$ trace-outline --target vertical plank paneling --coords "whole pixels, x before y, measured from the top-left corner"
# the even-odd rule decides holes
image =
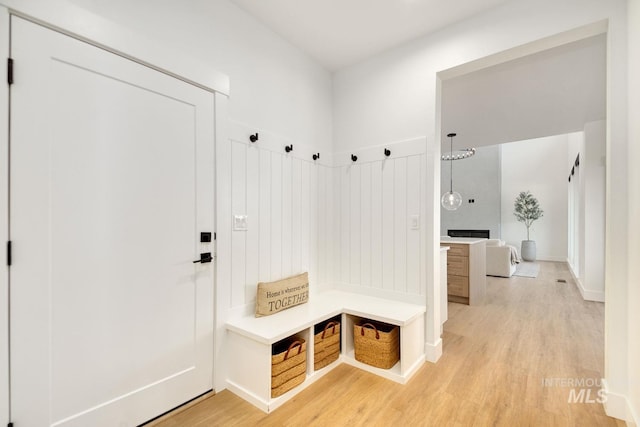
[[[259,281],[267,281],[271,280],[271,249],[272,251],[271,237],[271,153],[260,149],[259,182],[259,276]]]
[[[293,275],[303,271],[301,265],[302,225],[301,203],[302,205],[302,184],[301,180],[302,170],[302,161],[299,159],[293,159],[292,164],[292,207],[292,244],[291,261]]]
[[[360,208],[361,213],[360,228],[360,249],[361,283],[363,286],[372,287],[371,278],[371,236],[372,230],[371,223],[372,199],[371,195],[372,184],[371,180],[372,176],[372,163],[366,163],[361,166],[360,183]]]
[[[382,228],[383,196],[382,175],[383,165],[389,161],[385,160],[384,161],[374,162],[371,169],[371,247],[370,251],[371,255],[371,286],[377,288],[382,288],[382,280],[383,276],[382,271],[383,260],[382,241]]]
[[[325,187],[326,191],[325,196],[325,203],[326,207],[325,212],[325,230],[319,234],[324,240],[325,262],[326,272],[323,285],[327,285],[333,281],[334,261],[333,239],[335,230],[333,213],[335,208],[334,200],[333,181],[333,173],[332,169],[322,165],[325,177]]]
[[[421,246],[419,263],[420,267],[420,286],[419,291],[420,295],[426,295],[426,263],[424,258],[426,253],[426,198],[425,194],[426,190],[426,155],[422,154],[420,157],[420,187],[419,191],[421,208],[420,207],[421,214],[420,223],[420,248]]]
[[[350,174],[351,168],[346,166],[340,168],[342,172],[340,177],[341,185],[340,189],[341,211],[340,222],[341,220],[341,229],[340,240],[341,244],[340,251],[341,255],[340,259],[341,267],[340,281],[344,283],[350,283],[350,233],[349,229],[350,225]]]
[[[383,161],[382,178],[382,283],[383,289],[393,291],[394,289],[394,269],[395,265],[394,258],[394,250],[395,246],[394,239],[394,230],[395,226],[394,215],[394,208],[395,200],[394,196],[395,160]]]
[[[232,306],[243,304],[245,303],[246,263],[246,231],[232,231],[231,278],[231,300]],[[246,146],[240,143],[232,142],[231,149],[231,167],[232,199],[232,210],[231,215],[246,215]]]
[[[292,158],[289,156],[284,156],[282,162],[282,276],[287,277],[292,275],[292,187]]]
[[[407,261],[406,257],[407,247],[407,158],[399,158],[394,160],[395,165],[394,190],[394,289],[398,292],[406,293]]]
[[[232,306],[251,303],[255,297],[255,286],[258,281],[276,280],[305,271],[310,272],[311,286],[320,289],[333,282],[382,289],[394,292],[425,295],[426,289],[426,273],[422,257],[426,251],[424,213],[426,201],[423,194],[426,176],[423,154],[339,167],[329,167],[235,141],[230,141],[230,215],[248,215],[248,230],[231,232],[229,257]],[[410,220],[413,215],[419,215],[419,229],[412,229]]]
[[[328,231],[327,226],[327,187],[326,168],[320,166],[316,166],[318,178],[318,216],[317,221],[318,227],[317,236],[318,234],[317,255],[318,262],[317,269],[317,284],[322,284],[326,282],[327,267],[326,240],[326,235]]]
[[[350,207],[350,223],[348,231],[350,235],[350,283],[356,285],[361,284],[360,277],[361,268],[360,261],[361,243],[360,239],[361,207],[361,190],[360,186],[361,182],[361,166],[353,165],[350,172],[350,195],[349,199]]]
[[[304,162],[307,166],[309,171],[309,227],[309,277],[310,283],[316,284],[318,280],[318,196],[318,167],[317,165]]]
[[[309,189],[310,189],[309,180],[309,164],[306,162],[301,162],[301,244],[301,271],[309,271],[310,267],[309,249],[310,241],[310,206],[309,202],[310,198]]]
[[[282,155],[275,153],[271,153],[271,221],[271,280],[278,280],[283,277],[282,272],[282,205],[283,201],[282,194]]]
[[[420,267],[419,263],[420,255],[420,229],[413,229],[410,222],[407,227],[407,242],[406,249],[407,271],[407,292],[411,294],[420,294]],[[419,219],[421,215],[420,206],[420,156],[416,155],[407,158],[407,218],[417,215]]]
[[[332,176],[333,196],[334,204],[332,213],[333,221],[331,233],[333,270],[332,282],[337,283],[341,282],[342,272],[342,267],[341,263],[342,257],[342,243],[341,239],[342,229],[342,189],[341,180],[343,171],[341,167],[332,168]]]
[[[255,299],[257,281],[259,281],[260,261],[260,219],[259,210],[260,206],[259,193],[260,189],[259,185],[260,169],[260,151],[255,147],[246,147],[246,210],[248,221],[248,228],[246,234],[246,277],[244,301],[247,303]]]

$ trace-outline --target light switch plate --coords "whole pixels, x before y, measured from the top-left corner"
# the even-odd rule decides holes
[[[410,225],[411,229],[416,230],[418,230],[420,227],[419,215],[415,214],[410,216]]]
[[[233,230],[236,231],[246,231],[247,229],[247,215],[234,215],[233,226]]]

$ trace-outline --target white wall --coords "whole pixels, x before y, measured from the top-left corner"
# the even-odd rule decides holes
[[[605,254],[605,202],[606,198],[605,167],[605,145],[606,125],[604,121],[586,123],[584,130],[584,151],[580,158],[580,173],[584,180],[584,261],[580,268],[583,273],[580,283],[582,287],[581,291],[582,295],[586,300],[597,301],[604,301],[604,286],[605,274],[603,261]]]
[[[556,46],[607,31],[607,202],[606,281],[607,285],[605,368],[609,398],[607,408],[608,413],[622,418],[626,416],[626,404],[622,397],[628,393],[627,274],[627,220],[629,213],[627,202],[627,89],[627,31],[626,0],[568,0],[559,2],[552,0],[516,0],[384,53],[336,73],[334,78],[333,145],[338,152],[418,137],[427,137],[426,222],[428,226],[426,238],[427,306],[432,309],[439,278],[437,240],[440,231],[438,206],[440,186],[440,78],[448,78],[521,55]],[[427,343],[434,346],[439,345],[435,329],[439,322],[437,310],[428,310]],[[599,23],[607,19],[604,29]]]
[[[629,84],[628,92],[629,96],[628,124],[629,152],[629,187],[635,190],[628,193],[629,201],[629,211],[636,214],[629,217],[629,259],[635,261],[629,263],[628,333],[627,337],[629,344],[628,369],[629,387],[629,416],[633,418],[636,426],[640,424],[640,362],[640,311],[637,306],[640,299],[640,262],[640,228],[640,223],[637,217],[640,207],[640,169],[637,165],[640,161],[640,108],[640,82],[637,77],[640,73],[640,10],[640,0],[629,0],[629,13],[628,18],[629,40],[628,44],[629,64],[628,72]]]
[[[479,147],[474,156],[461,160],[453,161],[453,189],[461,194],[463,202],[460,208],[454,211],[450,211],[440,208],[441,216],[440,235],[447,235],[447,229],[466,229],[489,230],[491,238],[500,238],[501,234],[501,174],[500,145]],[[440,196],[450,190],[450,163],[443,161],[441,165],[441,183]],[[470,198],[475,202],[469,203]],[[442,147],[447,147],[446,142]]]
[[[502,240],[520,249],[521,241],[527,238],[525,225],[517,221],[513,213],[515,199],[521,191],[530,191],[538,200],[543,211],[543,217],[534,222],[530,230],[530,239],[536,241],[537,251],[537,259],[564,262],[567,257],[567,176],[566,169],[567,147],[567,135],[562,135],[504,144],[500,145],[502,152],[502,191],[501,196]]]
[[[229,1],[225,0],[210,1],[200,0],[185,2],[174,0],[155,1],[150,0],[0,0],[2,4],[90,39],[139,57],[153,64],[182,72],[185,63],[192,69],[184,72],[207,76],[215,71],[227,75],[230,80],[229,116],[234,121],[249,125],[253,129],[267,131],[307,146],[312,150],[327,151],[331,144],[332,115],[331,75],[302,52]]]
[[[464,146],[471,144],[475,146],[490,145],[531,139],[552,135],[559,135],[582,130],[585,123],[606,118],[606,36],[602,34],[503,63],[454,78],[443,81],[442,98],[442,129],[455,129],[459,136],[456,140]]]
[[[567,135],[568,141],[568,154],[565,171],[571,171],[573,167],[574,173],[568,183],[568,191],[569,195],[568,206],[568,264],[575,278],[578,280],[584,276],[584,255],[585,229],[584,210],[585,190],[584,175],[581,168],[575,168],[575,160],[578,155],[585,152],[584,131],[571,133]],[[569,177],[569,173],[567,173],[567,180]]]

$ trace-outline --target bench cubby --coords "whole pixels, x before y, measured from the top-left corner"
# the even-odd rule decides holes
[[[424,362],[425,318],[426,306],[377,298],[359,294],[337,291],[328,291],[311,296],[308,303],[265,317],[256,318],[252,315],[240,316],[227,321],[227,386],[229,390],[266,412],[270,413],[343,362],[402,384],[406,382]],[[400,331],[400,361],[390,369],[381,369],[356,361],[354,351],[353,326],[363,318],[398,326]],[[273,344],[293,335],[304,338],[306,342],[307,362],[306,378],[303,383],[278,397],[271,398],[271,356]],[[341,323],[341,346],[339,358],[322,369],[314,370],[314,337],[316,326],[334,318],[339,318]]]
[[[339,358],[341,351],[341,336],[343,332],[341,328],[342,319],[339,315],[316,324],[313,328],[314,332],[314,371],[319,370],[334,362]]]

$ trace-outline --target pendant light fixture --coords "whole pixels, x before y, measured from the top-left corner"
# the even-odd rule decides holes
[[[446,136],[450,138],[450,153],[449,157],[450,167],[450,189],[448,192],[444,193],[441,199],[441,206],[447,210],[452,211],[457,210],[461,206],[462,202],[462,197],[458,192],[454,192],[452,187],[453,175],[452,171],[453,161],[453,148],[452,150],[453,139],[456,135],[456,133],[450,133]]]

